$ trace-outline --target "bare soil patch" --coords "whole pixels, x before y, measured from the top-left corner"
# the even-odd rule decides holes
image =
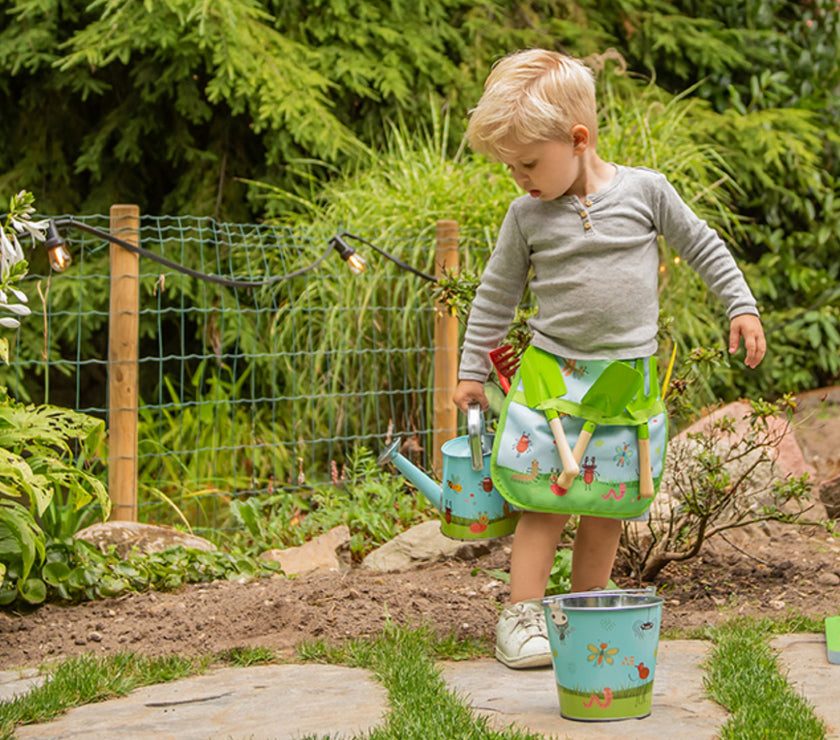
[[[495,569],[507,570],[510,540],[499,540],[483,555],[467,560],[452,559],[411,570],[381,574],[352,567],[347,573],[331,573],[296,579],[273,577],[245,583],[223,582],[185,587],[173,592],[150,592],[76,605],[49,604],[29,612],[0,611],[0,669],[36,665],[45,660],[85,653],[104,654],[131,651],[150,656],[215,652],[243,646],[264,646],[290,656],[301,642],[319,640],[333,642],[377,634],[388,621],[403,625],[431,624],[439,634],[492,641],[498,609],[507,599],[508,587],[486,572]],[[816,618],[840,613],[840,545],[819,528],[773,527],[738,533],[709,543],[696,561],[668,565],[654,582],[666,599],[662,627],[688,629],[718,623],[734,615],[761,616],[794,613]],[[806,393],[796,437],[820,480],[837,474],[840,455],[835,448],[840,437],[840,390]],[[619,573],[614,577],[620,587],[637,586]]]

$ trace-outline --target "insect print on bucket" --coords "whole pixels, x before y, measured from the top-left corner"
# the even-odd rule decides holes
[[[525,432],[523,431],[523,433],[513,446],[513,448],[517,454],[517,457],[530,451],[532,447],[531,437]]]
[[[626,656],[622,662],[622,665],[633,669],[627,674],[631,681],[645,681],[650,675],[650,668],[646,666],[642,661],[636,664],[635,656]]]
[[[602,666],[607,664],[612,665],[614,661],[614,656],[619,652],[619,648],[610,648],[607,642],[601,642],[597,647],[592,644],[588,644],[588,649],[591,653],[587,657],[587,661],[595,661],[597,665]]]
[[[574,628],[569,626],[568,615],[562,609],[560,605],[555,602],[549,606],[549,613],[552,621],[557,629],[557,635],[561,641],[565,641],[566,636],[574,632]]]
[[[644,639],[649,636],[653,636],[656,634],[650,631],[655,627],[655,623],[653,621],[637,620],[632,624],[632,631],[637,639]]]

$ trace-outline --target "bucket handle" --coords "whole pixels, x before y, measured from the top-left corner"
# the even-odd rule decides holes
[[[485,433],[484,418],[478,403],[469,403],[467,413],[467,423],[470,455],[471,459],[471,466],[474,471],[480,471],[484,469],[484,455],[489,452]]]

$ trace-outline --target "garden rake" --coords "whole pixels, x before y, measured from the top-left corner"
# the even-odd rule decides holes
[[[510,344],[506,344],[489,352],[490,359],[496,371],[499,382],[506,395],[509,391],[511,386],[511,380],[518,368],[520,363],[520,359],[513,348]]]

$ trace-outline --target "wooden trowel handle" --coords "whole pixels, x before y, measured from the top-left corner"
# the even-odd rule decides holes
[[[564,432],[559,416],[553,415],[549,420],[549,424],[552,430],[561,460],[563,469],[558,484],[561,488],[568,488],[571,483],[580,472],[580,468],[575,459]],[[568,485],[564,485],[563,480],[569,480]]]
[[[640,468],[639,493],[642,498],[652,498],[655,493],[651,461],[649,432],[646,424],[642,424],[638,429],[639,462]]]
[[[587,448],[596,427],[594,422],[587,420],[584,423],[573,450],[573,455],[576,462],[579,465]]]
[[[558,477],[557,484],[560,488],[568,489],[572,484],[580,471],[579,466],[596,426],[593,422],[587,420],[584,424],[579,434],[574,448],[572,452],[575,466],[576,473],[564,467],[564,472]]]

